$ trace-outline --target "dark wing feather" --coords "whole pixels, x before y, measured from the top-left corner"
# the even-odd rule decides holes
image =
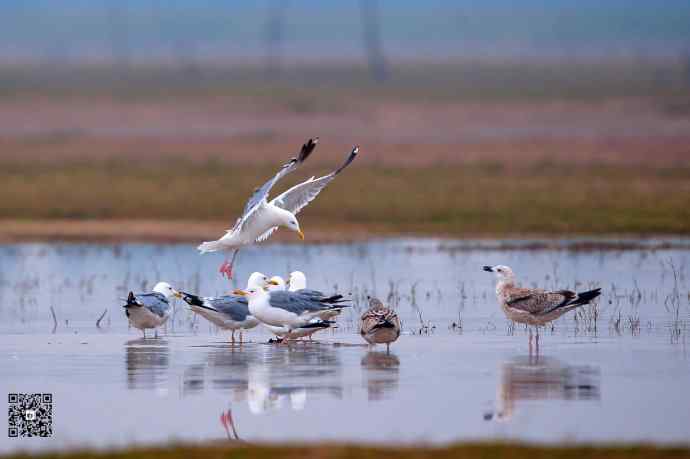
[[[297,157],[292,159],[283,165],[276,175],[269,180],[260,187],[256,189],[246,204],[242,215],[235,225],[235,229],[247,215],[252,212],[254,208],[266,199],[273,186],[282,178],[294,170],[309,157],[314,150],[318,142],[318,137],[307,141],[302,147]]]

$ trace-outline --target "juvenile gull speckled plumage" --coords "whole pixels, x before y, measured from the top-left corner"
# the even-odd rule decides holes
[[[369,309],[361,316],[360,333],[364,340],[371,345],[378,344],[386,344],[388,353],[391,343],[397,340],[401,332],[401,324],[397,313],[392,309],[385,307],[381,301],[375,298],[369,298]]]
[[[502,309],[507,317],[515,322],[537,327],[542,326],[557,319],[567,312],[587,304],[601,294],[600,288],[578,293],[569,290],[547,291],[535,288],[523,288],[516,285],[514,273],[510,267],[502,265],[495,266],[483,266],[484,271],[495,273],[497,278],[496,294]],[[532,333],[530,329],[530,350],[532,341]],[[539,337],[537,328],[537,348],[539,341]]]

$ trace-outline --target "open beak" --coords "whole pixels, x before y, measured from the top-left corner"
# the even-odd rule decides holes
[[[484,265],[483,270],[489,272],[493,272],[493,268],[490,266],[485,266]]]
[[[278,286],[280,284],[275,280],[270,280],[266,283],[270,285]]]
[[[247,292],[243,291],[245,290],[238,289],[234,289],[232,293],[236,295],[245,296],[247,295]]]
[[[305,235],[304,234],[301,230],[298,230],[297,232],[301,240],[304,240],[305,239]]]

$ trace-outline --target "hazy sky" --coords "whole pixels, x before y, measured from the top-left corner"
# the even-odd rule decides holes
[[[283,8],[282,44],[286,55],[319,58],[355,57],[362,54],[362,27],[360,1],[279,0],[250,2],[235,2],[223,0],[8,0],[0,1],[0,58],[95,58],[108,59],[117,53],[135,59],[170,57],[185,53],[199,57],[247,57],[264,55],[270,17]],[[447,1],[379,0],[381,34],[384,47],[389,56],[412,57],[445,57],[484,55],[659,54],[674,55],[690,51],[690,0],[665,0],[661,2],[627,0],[471,0]]]

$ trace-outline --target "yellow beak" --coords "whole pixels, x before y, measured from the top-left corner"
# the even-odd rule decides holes
[[[232,293],[236,295],[245,296],[247,295],[247,292],[243,291],[245,290],[238,289],[234,289]]]
[[[304,240],[305,238],[305,237],[304,233],[300,230],[297,231],[299,232],[297,232],[301,240]]]
[[[182,294],[178,291],[174,291],[174,296],[178,298],[182,298]]]
[[[280,284],[275,280],[269,280],[268,283],[270,285],[278,286]]]

